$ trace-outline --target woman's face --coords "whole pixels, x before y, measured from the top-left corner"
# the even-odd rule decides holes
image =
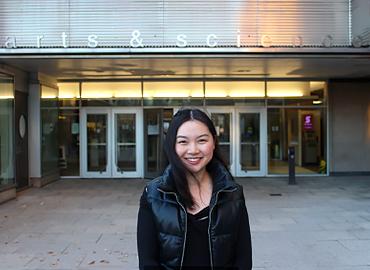
[[[209,130],[207,126],[201,122],[197,120],[190,120],[183,123],[179,128],[177,132],[175,148],[176,153],[184,165],[191,173],[196,174],[203,172],[206,168],[206,166],[212,158],[215,147],[215,143],[212,135]]]

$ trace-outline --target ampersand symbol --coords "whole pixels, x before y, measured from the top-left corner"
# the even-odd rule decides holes
[[[134,30],[132,33],[132,37],[130,41],[130,42],[131,47],[135,47],[135,48],[139,47],[143,47],[143,39],[141,38],[139,38],[141,34],[139,30]]]

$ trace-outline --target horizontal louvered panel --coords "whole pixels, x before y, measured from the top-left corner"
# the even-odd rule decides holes
[[[0,1],[0,46],[5,47],[6,36],[16,36],[17,47],[37,47],[37,35],[44,35],[40,46],[51,47],[62,47],[62,33],[65,32],[68,47],[88,47],[88,36],[94,34],[98,36],[97,41],[99,47],[129,47],[133,31],[139,29],[143,46],[148,47],[168,46],[175,47],[178,35],[186,35],[187,46],[207,46],[207,36],[211,34],[216,35],[217,39],[212,38],[211,42],[217,41],[217,46],[236,46],[238,33],[240,36],[241,46],[260,46],[263,36],[269,36],[273,46],[289,46],[293,44],[293,38],[298,36],[302,38],[303,44],[309,46],[321,46],[325,36],[330,35],[333,39],[333,46],[348,46],[350,37],[349,6],[348,1],[338,0],[316,1],[301,0],[279,1],[256,1],[231,1],[217,0],[201,1],[155,0],[149,1],[109,0],[50,0],[46,1],[24,0]]]

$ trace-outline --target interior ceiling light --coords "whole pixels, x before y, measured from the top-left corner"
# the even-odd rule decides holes
[[[318,104],[322,104],[324,102],[321,100],[314,100],[312,103],[316,105]]]
[[[8,95],[10,96],[3,95],[5,96],[0,96],[0,99],[12,99],[15,97],[13,96]]]

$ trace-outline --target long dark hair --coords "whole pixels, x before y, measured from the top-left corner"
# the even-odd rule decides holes
[[[211,169],[215,166],[219,166],[220,164],[227,169],[226,164],[219,151],[219,148],[216,130],[213,123],[206,113],[199,109],[193,108],[190,109],[186,108],[178,111],[173,117],[168,129],[164,145],[164,149],[171,167],[170,176],[174,183],[176,190],[180,196],[183,204],[184,203],[187,208],[193,208],[195,203],[189,189],[187,181],[186,174],[188,171],[185,167],[177,154],[175,149],[176,145],[176,138],[179,127],[184,123],[190,120],[196,120],[201,122],[207,126],[215,142],[215,147],[211,161],[207,164],[206,168],[213,180],[214,178],[213,173],[217,170]]]

